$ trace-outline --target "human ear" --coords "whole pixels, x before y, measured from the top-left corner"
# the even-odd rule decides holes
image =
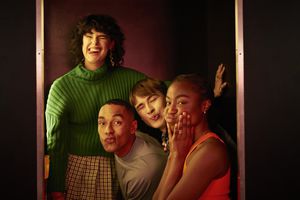
[[[209,109],[211,105],[211,101],[209,100],[204,100],[202,104],[202,113],[206,114]]]
[[[137,120],[133,120],[131,124],[130,132],[131,134],[135,134],[135,133],[137,129],[138,123],[137,125]]]

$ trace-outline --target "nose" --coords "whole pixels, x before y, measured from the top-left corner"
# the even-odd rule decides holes
[[[98,38],[94,36],[93,38],[92,36],[91,43],[95,45],[98,44]]]
[[[108,135],[112,134],[114,131],[112,127],[111,123],[108,123],[105,128],[105,134]]]
[[[168,113],[173,114],[177,113],[177,109],[175,104],[174,103],[170,103],[165,109],[165,112]]]
[[[147,103],[145,105],[147,115],[148,114],[150,114],[154,112],[154,109],[152,105]]]

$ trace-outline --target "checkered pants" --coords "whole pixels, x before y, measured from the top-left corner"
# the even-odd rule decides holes
[[[117,199],[120,192],[116,173],[115,168],[114,158],[105,157],[97,156],[85,156],[69,155],[68,160],[68,164],[66,178],[66,199],[69,200],[110,200]]]

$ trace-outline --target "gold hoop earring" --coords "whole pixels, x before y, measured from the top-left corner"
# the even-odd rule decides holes
[[[113,54],[111,49],[110,51],[110,55],[109,55],[111,64],[114,68],[115,64],[113,60]]]

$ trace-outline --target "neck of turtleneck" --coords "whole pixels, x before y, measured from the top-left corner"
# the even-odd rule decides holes
[[[86,69],[82,63],[79,63],[76,67],[74,73],[75,71],[75,76],[80,78],[81,79],[89,81],[93,81],[101,79],[106,73],[108,69],[108,66],[105,64],[102,65],[102,66],[95,70],[94,71]]]

